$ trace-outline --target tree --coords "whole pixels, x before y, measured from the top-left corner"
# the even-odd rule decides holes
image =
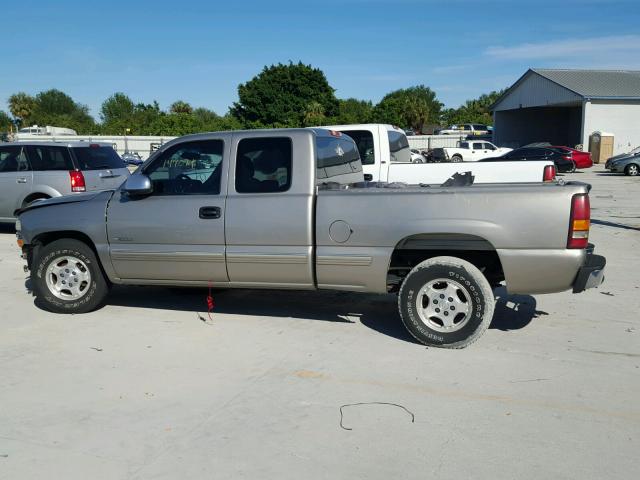
[[[443,104],[437,100],[436,95],[430,88],[423,85],[420,85],[404,89],[397,90],[388,94],[378,103],[374,109],[373,115],[375,120],[380,123],[389,123],[405,128],[409,127],[420,133],[427,122],[437,123],[439,120]]]
[[[18,119],[22,125],[30,125],[32,116],[36,106],[36,101],[34,97],[23,92],[18,92],[18,93],[11,95],[8,100],[9,109],[14,118]]]
[[[334,124],[355,124],[370,123],[373,118],[373,106],[370,101],[360,100],[353,98],[347,99],[338,99],[338,111],[336,116],[330,119],[329,123]]]
[[[320,103],[316,101],[311,101],[307,106],[304,112],[303,124],[305,127],[310,126],[317,126],[322,125],[325,119],[324,106]]]
[[[11,117],[5,112],[1,110],[0,111],[0,132],[6,132],[11,130],[13,123]]]
[[[80,134],[88,134],[97,132],[98,128],[94,120],[89,113],[88,107],[84,105],[74,102],[72,98],[63,92],[56,89],[52,89],[38,93],[35,98],[35,106],[30,120],[34,123],[41,125],[51,125],[64,127],[74,129]]]
[[[100,114],[102,121],[102,132],[106,134],[122,134],[133,127],[134,123],[134,118],[136,107],[134,103],[128,96],[123,93],[117,92],[105,100],[102,104]]]
[[[460,107],[456,109],[448,109],[443,114],[443,122],[447,125],[466,123],[492,124],[493,120],[490,109],[491,105],[503,94],[505,90],[493,91],[488,94],[484,94],[476,99],[468,100]]]
[[[329,84],[322,70],[300,63],[281,64],[264,67],[262,72],[244,84],[239,85],[238,90],[239,101],[234,103],[230,111],[246,128],[273,127],[298,127],[303,125],[310,106],[315,102],[322,106],[324,116],[334,116],[337,112],[338,102],[334,94],[334,90]]]
[[[179,100],[175,102],[170,106],[170,113],[177,114],[190,114],[194,111],[190,104],[181,100]]]

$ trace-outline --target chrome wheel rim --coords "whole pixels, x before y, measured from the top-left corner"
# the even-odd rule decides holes
[[[86,263],[74,256],[61,256],[50,263],[45,273],[47,287],[52,294],[56,297],[63,300],[76,300],[81,298],[88,292],[91,282],[91,275]]]
[[[638,174],[638,167],[634,165],[630,165],[628,169],[629,173],[633,176]]]
[[[429,328],[438,332],[447,333],[458,331],[466,325],[471,317],[472,310],[471,297],[467,289],[457,282],[443,278],[430,281],[421,288],[416,298],[416,310],[422,322]]]

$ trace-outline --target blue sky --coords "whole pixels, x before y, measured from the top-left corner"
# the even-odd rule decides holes
[[[0,82],[0,109],[5,109],[8,95],[21,90],[34,94],[44,89],[59,88],[90,107],[96,118],[102,101],[117,90],[126,93],[137,103],[158,100],[163,109],[178,98],[223,114],[237,97],[237,85],[250,79],[267,64],[300,60],[323,70],[340,98],[353,97],[377,101],[391,90],[419,84],[430,86],[447,106],[454,107],[479,94],[508,86],[530,67],[640,69],[640,7],[636,1],[577,0],[503,1],[408,0],[236,1],[127,1],[91,2],[71,0],[43,1],[2,2],[0,21],[3,33]]]

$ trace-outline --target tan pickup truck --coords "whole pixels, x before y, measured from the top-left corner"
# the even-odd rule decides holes
[[[581,183],[514,184],[455,186],[382,184],[364,181],[359,153],[352,138],[337,132],[317,128],[209,133],[182,137],[163,146],[117,190],[45,200],[20,211],[17,226],[18,243],[22,247],[39,305],[54,312],[80,313],[90,311],[107,301],[110,284],[141,285],[213,286],[228,288],[262,288],[300,290],[328,289],[398,295],[399,316],[414,337],[427,345],[462,347],[477,339],[490,324],[494,308],[492,288],[504,282],[509,293],[547,293],[572,289],[575,293],[602,283],[605,261],[588,243],[589,219],[589,186]]]

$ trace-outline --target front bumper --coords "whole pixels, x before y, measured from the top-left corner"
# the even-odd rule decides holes
[[[606,262],[606,258],[604,256],[593,254],[593,245],[590,243],[584,263],[579,270],[573,285],[573,293],[580,293],[587,289],[597,287],[603,283],[605,278],[604,274]]]

